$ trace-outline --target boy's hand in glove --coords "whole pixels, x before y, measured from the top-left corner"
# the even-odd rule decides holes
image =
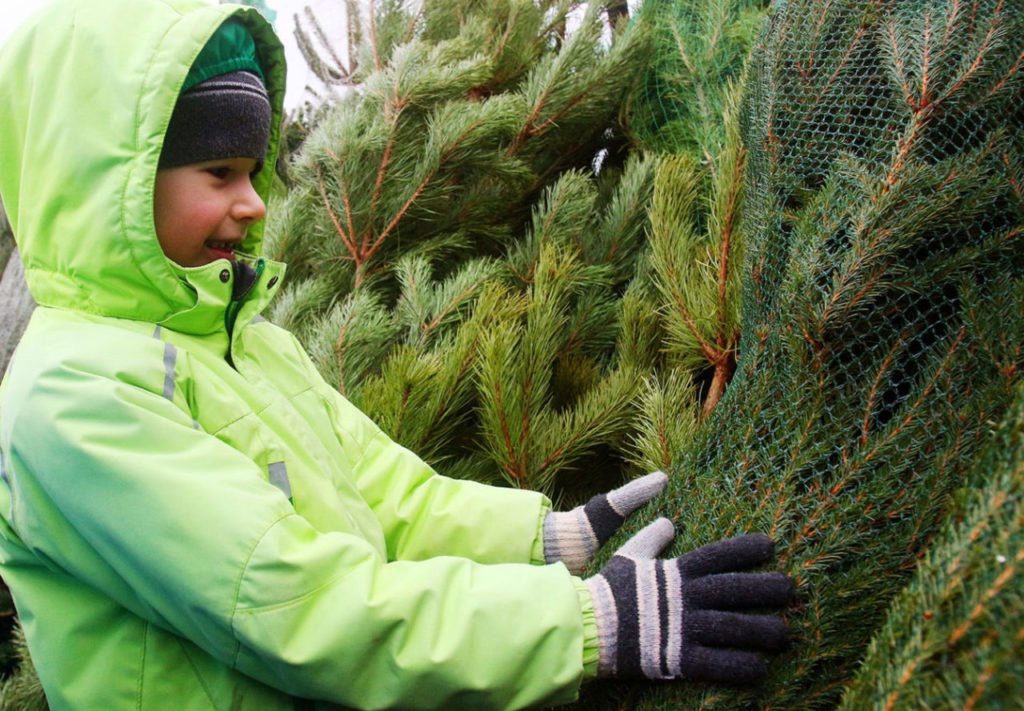
[[[549,512],[545,518],[543,534],[545,559],[547,563],[563,562],[573,574],[581,574],[598,549],[617,531],[627,516],[662,492],[669,478],[663,472],[655,472],[634,480],[606,494],[597,495],[585,504],[566,512]]]
[[[794,593],[791,578],[780,572],[739,572],[768,562],[774,555],[774,544],[766,535],[752,534],[713,542],[675,559],[656,558],[674,537],[673,523],[664,517],[647,526],[622,546],[598,574],[586,580],[593,601],[600,647],[599,676],[700,680],[742,684],[753,683],[765,675],[765,664],[754,651],[777,651],[786,645],[786,625],[780,616],[739,612],[751,608],[774,608],[786,605]]]

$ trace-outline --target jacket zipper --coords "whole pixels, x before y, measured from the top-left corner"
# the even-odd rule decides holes
[[[225,311],[225,325],[228,337],[228,348],[226,357],[227,362],[234,368],[232,353],[233,331],[238,315],[248,296],[259,281],[265,265],[265,259],[259,258],[256,263],[255,274],[238,294],[234,293]],[[232,266],[234,282],[232,287],[233,291],[238,285],[239,280],[243,278],[243,271],[247,268],[242,262],[232,262]]]

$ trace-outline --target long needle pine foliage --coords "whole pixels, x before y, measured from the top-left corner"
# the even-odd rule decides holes
[[[572,482],[574,471],[594,471],[593,488],[621,478],[630,447],[626,432],[651,362],[657,357],[658,327],[634,298],[632,308],[620,298],[636,269],[653,179],[653,164],[618,148],[625,143],[618,112],[651,48],[642,27],[608,29],[605,8],[597,2],[569,17],[575,2],[433,0],[370,5],[353,74],[358,87],[325,111],[288,171],[294,184],[269,227],[271,249],[290,263],[289,288],[275,305],[274,318],[296,330],[328,379],[393,436],[447,474],[556,492],[559,479]]]
[[[568,504],[642,471],[668,467],[705,411],[713,408],[734,369],[739,312],[741,231],[738,223],[742,164],[736,91],[710,82],[699,114],[633,135],[629,100],[654,62],[650,18],[608,24],[621,16],[603,3],[433,0],[370,6],[347,75],[356,88],[324,111],[287,172],[293,185],[267,226],[271,251],[290,263],[288,284],[271,317],[298,332],[327,378],[394,437],[449,475],[541,490]],[[750,21],[731,14],[706,21],[730,38],[722,76],[738,77],[753,34]],[[685,151],[666,151],[656,133],[712,126]],[[704,63],[724,52],[716,43],[701,50]]]
[[[745,217],[748,233],[741,341],[737,375],[713,415],[679,459],[660,511],[678,524],[677,553],[722,536],[753,530],[768,532],[779,542],[780,565],[796,579],[800,596],[790,613],[792,649],[771,663],[771,678],[755,690],[693,685],[606,685],[590,690],[587,708],[834,708],[846,692],[852,700],[889,664],[876,653],[860,678],[854,676],[893,599],[908,583],[944,523],[963,515],[960,488],[970,481],[1001,497],[998,471],[970,476],[972,463],[1011,401],[1022,370],[1024,337],[1024,13],[1019,1],[991,0],[795,0],[774,5],[749,67],[742,126],[748,154]],[[978,611],[956,611],[947,606],[897,612],[892,624],[910,631],[915,614],[945,617],[950,642],[962,641],[972,621],[987,614],[985,586],[996,592],[1017,572],[998,554],[938,570],[940,584],[955,590],[972,567],[983,575]],[[1006,624],[976,635],[978,661],[1020,648],[999,634],[1019,635],[1023,611],[1011,603]],[[986,675],[1014,667],[1006,661],[979,661],[963,682],[983,687]],[[909,708],[929,707],[923,691],[893,689]],[[924,685],[961,683],[948,674]],[[989,679],[991,689],[1006,691],[1005,680]],[[1019,689],[1003,703],[1019,703]]]
[[[654,197],[649,208],[652,264],[660,298],[654,305],[666,320],[669,351],[690,355],[682,364],[692,372],[705,373],[706,387],[702,410],[705,415],[713,411],[734,373],[740,333],[739,319],[744,232],[741,217],[746,152],[740,138],[737,108],[745,62],[766,4],[763,0],[695,0],[683,3],[666,0],[651,0],[640,7],[640,17],[649,26],[656,49],[639,90],[629,96],[630,127],[646,152],[663,156],[658,167]]]

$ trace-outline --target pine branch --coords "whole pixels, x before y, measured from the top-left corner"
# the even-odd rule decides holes
[[[587,115],[589,107],[597,105],[615,106],[606,99],[622,94],[624,73],[648,52],[647,39],[643,26],[639,25],[624,33],[608,51],[598,53],[593,50],[599,43],[601,32],[600,14],[603,8],[600,2],[587,4],[587,10],[579,25],[558,53],[543,58],[530,73],[523,86],[522,93],[529,109],[515,137],[505,151],[508,156],[520,155],[528,145],[535,145],[552,132],[563,134],[573,129],[579,116]],[[580,72],[580,67],[588,67],[588,71]]]
[[[699,421],[699,415],[694,406],[698,401],[692,379],[687,371],[674,370],[669,372],[663,383],[656,375],[649,379],[639,397],[638,405],[640,412],[634,433],[630,435],[633,451],[631,459],[643,471],[669,470],[682,452],[685,445],[692,440]]]
[[[735,297],[738,271],[729,267],[735,250],[740,248],[733,243],[741,170],[737,168],[727,171],[730,179],[725,186],[714,186],[725,191],[707,196],[707,202],[714,206],[716,220],[708,225],[717,232],[700,234],[700,217],[697,206],[704,177],[693,161],[686,157],[665,162],[659,171],[652,203],[651,244],[658,287],[671,307],[665,314],[673,356],[687,367],[696,370],[711,368],[711,384],[704,399],[704,414],[709,413],[719,401],[734,370],[736,344],[739,335],[735,315],[729,312],[739,304]]]

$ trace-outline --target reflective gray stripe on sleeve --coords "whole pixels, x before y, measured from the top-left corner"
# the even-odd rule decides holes
[[[163,389],[163,396],[169,400],[173,400],[176,376],[176,366],[177,350],[175,346],[169,343],[164,343],[164,347],[163,362],[165,374]],[[159,324],[155,326],[152,338],[160,340],[162,331]]]
[[[281,461],[268,464],[269,481],[283,492],[290,501],[292,494],[286,466],[285,462]]]
[[[175,370],[176,364],[177,350],[175,346],[169,343],[165,343],[163,360],[165,372],[165,376],[163,390],[164,397],[169,400],[173,400],[175,385],[176,372]]]

